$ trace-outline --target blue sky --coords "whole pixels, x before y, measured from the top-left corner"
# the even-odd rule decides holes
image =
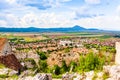
[[[119,30],[120,32],[120,0],[0,0],[0,26],[3,27],[30,27],[32,26],[41,28],[45,28],[50,27],[48,28],[57,27],[71,27],[75,25],[79,25],[86,28],[95,28],[109,30]]]

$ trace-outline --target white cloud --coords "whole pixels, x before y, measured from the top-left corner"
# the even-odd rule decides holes
[[[118,6],[117,7],[116,11],[118,16],[120,17],[120,5]]]
[[[88,4],[100,4],[101,2],[101,0],[86,0],[84,1]]]
[[[98,17],[90,18],[83,18],[75,21],[76,24],[77,22],[77,24],[87,28],[96,28],[101,29],[105,30],[103,29],[108,30],[120,30],[120,18],[117,16],[96,16]]]
[[[7,22],[3,20],[0,20],[0,25],[2,25],[2,27],[7,26]]]
[[[68,15],[64,16],[64,14],[48,13],[43,12],[43,13],[38,14],[40,15],[33,13],[25,14],[24,16],[20,17],[16,16],[18,15],[11,14],[7,14],[6,16],[6,20],[0,20],[0,26],[13,27],[32,27],[30,26],[37,27],[42,27],[44,28],[51,27],[49,28],[54,27],[71,27],[75,25],[79,25],[84,27],[87,28],[96,28],[100,29],[113,30],[120,30],[120,23],[119,25],[120,20],[119,16],[99,16],[91,18],[81,18],[77,20],[72,19],[74,15],[73,13]],[[67,12],[66,14],[68,14]]]
[[[118,15],[114,14],[111,15],[111,12],[109,15],[109,11],[107,14],[107,7],[105,10],[100,10],[104,7],[98,7],[102,4],[99,3],[102,3],[103,0],[83,0],[88,4],[84,4],[79,6],[75,5],[76,6],[71,5],[64,8],[66,5],[63,4],[70,1],[73,1],[71,0],[0,0],[0,26],[13,27],[28,27],[32,26],[39,27],[45,27],[43,28],[50,27],[70,27],[75,25],[79,25],[88,28],[98,28],[103,29],[120,30],[120,23],[119,25],[120,19],[120,6],[118,6],[116,10],[117,14]],[[106,9],[106,15],[99,16],[99,10],[103,11],[103,13]],[[96,4],[100,4],[100,5],[94,5]],[[76,8],[74,9],[69,9],[71,8]],[[92,8],[95,7],[97,6],[97,8]],[[98,8],[98,12],[96,11],[97,9]],[[77,19],[74,18],[76,17]],[[33,5],[30,5],[31,4]],[[68,7],[70,8],[67,8]],[[108,15],[110,16],[107,16]]]
[[[31,12],[32,13],[28,13],[23,16],[20,17],[20,16],[13,14],[6,14],[5,19],[7,26],[6,26],[2,24],[0,24],[0,26],[11,27],[32,27],[30,26],[37,27],[45,27],[43,28],[50,27],[59,27],[72,26],[70,25],[71,23],[70,18],[72,18],[73,14],[69,14],[70,15],[65,16],[61,14],[57,14],[52,12],[53,13],[42,12],[39,14],[38,14]],[[65,13],[67,14],[69,13]]]
[[[11,4],[17,3],[16,2],[16,0],[7,0],[5,1]]]

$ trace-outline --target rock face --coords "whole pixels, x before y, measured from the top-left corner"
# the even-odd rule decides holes
[[[74,75],[75,74],[69,74],[67,73],[62,76],[62,80],[72,80]]]
[[[116,42],[116,51],[115,62],[116,64],[120,64],[120,42]]]
[[[34,80],[52,80],[52,79],[51,75],[45,74],[36,74],[33,79]]]
[[[52,80],[52,76],[49,74],[41,74],[39,73],[34,76],[35,77],[29,76],[24,77],[17,79],[20,80]]]
[[[0,75],[6,75],[10,76],[14,75],[18,73],[19,72],[8,68],[3,68],[1,69],[0,70]]]
[[[115,65],[111,66],[104,66],[103,68],[105,72],[109,74],[109,78],[106,80],[120,80],[120,66],[118,65]]]
[[[92,79],[97,80],[103,80],[103,75],[104,73],[103,72],[99,72],[97,73],[93,71],[88,71],[90,72],[85,72],[81,74],[76,73],[72,73],[72,74],[67,73],[62,76],[62,80],[94,80]]]
[[[14,54],[8,54],[4,56],[0,56],[0,63],[4,64],[5,66],[12,69],[17,71],[21,69],[22,69],[22,65],[20,64],[18,60],[15,56]]]
[[[10,45],[7,39],[5,38],[0,38],[0,56],[5,55],[11,53],[12,50]]]

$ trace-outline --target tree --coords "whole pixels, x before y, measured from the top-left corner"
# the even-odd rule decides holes
[[[38,55],[39,55],[41,60],[46,60],[47,58],[46,54],[43,52],[41,52],[37,51]]]
[[[55,65],[54,68],[54,73],[57,75],[61,74],[60,73],[60,67],[57,65]]]
[[[43,61],[44,60],[39,60],[39,66],[40,72],[47,72],[48,66],[46,61],[45,60]]]
[[[61,73],[65,73],[65,72],[69,71],[69,69],[66,64],[65,61],[62,61]]]

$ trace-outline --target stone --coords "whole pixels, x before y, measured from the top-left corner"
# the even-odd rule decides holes
[[[36,75],[32,77],[33,76],[29,76],[27,75],[20,78],[20,76],[18,80],[52,80],[52,78],[51,74],[41,74],[39,73],[37,74]]]
[[[120,64],[120,42],[116,42],[116,49],[115,62],[116,64]]]
[[[74,76],[74,74],[69,74],[68,72],[66,73],[62,76],[62,80],[72,80]]]
[[[98,78],[102,78],[104,73],[102,72],[98,72],[97,75]]]
[[[109,73],[109,78],[106,80],[120,80],[120,65],[114,65],[112,66],[104,66],[103,68],[105,72]]]
[[[0,69],[0,75],[4,74],[8,74],[9,73],[9,69],[7,68],[2,68],[4,69]]]
[[[91,72],[86,72],[85,75],[86,75],[86,79],[84,80],[92,80],[92,79],[94,76],[94,71],[89,71]]]
[[[72,79],[74,80],[80,80],[84,77],[78,74],[78,75],[75,76],[77,77]]]
[[[40,73],[36,74],[33,78],[33,80],[52,80],[52,78],[50,74],[41,74]]]
[[[18,73],[18,71],[12,70],[11,70],[8,75],[10,76],[14,75]]]

